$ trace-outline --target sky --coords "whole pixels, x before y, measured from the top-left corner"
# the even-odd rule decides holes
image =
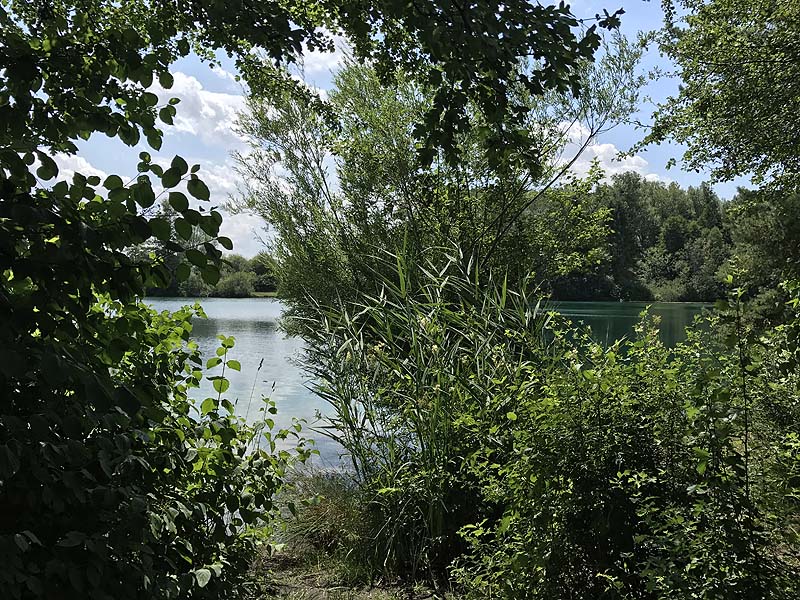
[[[80,144],[78,155],[56,157],[63,176],[70,177],[73,171],[104,176],[112,173],[135,176],[138,151],[149,151],[155,159],[167,164],[175,154],[181,155],[191,164],[200,163],[200,175],[211,190],[213,205],[223,205],[229,196],[237,193],[237,177],[232,153],[247,150],[246,142],[233,131],[237,115],[244,107],[244,87],[236,78],[233,62],[221,56],[222,67],[211,68],[192,55],[173,64],[174,84],[171,90],[153,89],[165,103],[169,97],[180,97],[174,126],[163,125],[165,140],[160,151],[154,152],[143,142],[132,152],[118,141],[98,134]],[[646,135],[646,131],[624,123],[604,134],[589,147],[575,166],[577,172],[585,171],[593,158],[609,173],[632,170],[648,178],[677,183],[682,186],[697,185],[707,178],[707,173],[686,172],[678,166],[668,170],[667,163],[671,157],[679,158],[684,149],[673,144],[652,147],[620,161],[616,159],[619,151],[627,151]],[[580,18],[590,18],[605,8],[610,12],[623,7],[621,32],[632,38],[640,31],[658,29],[662,18],[660,2],[643,0],[577,0],[571,3],[573,13]],[[259,217],[244,214],[232,215],[225,214],[221,234],[233,239],[234,251],[249,257],[264,249],[265,226]],[[330,89],[333,74],[341,63],[343,56],[341,48],[334,53],[307,52],[304,58],[305,81],[322,90]],[[648,124],[655,105],[677,91],[679,82],[673,77],[650,82],[642,94],[646,99],[633,120]],[[654,67],[670,70],[670,64],[652,47],[643,58],[641,70],[648,71]],[[713,186],[721,198],[731,198],[738,185],[746,185],[746,181],[739,180]]]

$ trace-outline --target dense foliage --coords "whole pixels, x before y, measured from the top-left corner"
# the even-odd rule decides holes
[[[596,204],[607,209],[610,215],[607,233],[601,247],[605,250],[604,259],[591,270],[562,277],[552,282],[555,297],[561,299],[618,298],[628,300],[698,301],[714,301],[723,295],[722,281],[725,269],[732,254],[732,234],[729,221],[725,218],[728,206],[721,202],[707,184],[685,190],[674,184],[667,185],[654,181],[648,181],[634,173],[629,172],[614,176],[610,182],[598,186],[592,192]]]
[[[136,302],[147,289],[189,279],[194,266],[208,285],[219,282],[223,248],[231,250],[231,240],[219,236],[220,213],[208,205],[209,191],[193,167],[176,155],[165,169],[146,152],[139,153],[138,175],[59,179],[58,153],[76,154],[79,142],[101,132],[131,147],[144,140],[157,151],[164,136],[158,125],[174,122],[177,100],[161,105],[149,88],[156,79],[167,90],[173,85],[169,65],[194,50],[208,61],[218,49],[231,55],[254,89],[309,94],[278,67],[297,60],[303,50],[333,47],[323,25],[349,33],[359,54],[373,56],[387,74],[397,62],[439,81],[438,93],[416,135],[429,147],[452,148],[438,123],[460,126],[466,99],[477,101],[495,135],[486,136],[505,148],[506,117],[517,118],[516,107],[494,101],[504,96],[518,58],[532,55],[542,62],[515,81],[535,94],[551,88],[578,87],[574,66],[592,55],[600,40],[593,25],[580,33],[567,7],[544,7],[523,2],[477,3],[454,20],[434,3],[282,2],[33,2],[11,0],[0,3],[0,315],[2,321],[0,383],[5,393],[0,424],[1,588],[12,597],[85,597],[100,598],[235,596],[252,548],[246,526],[266,519],[288,457],[247,450],[255,432],[229,415],[224,376],[210,376],[219,395],[196,405],[186,395],[203,374],[192,365],[200,360],[189,341],[189,312],[172,317],[155,315]],[[228,338],[207,367],[237,368],[226,352],[234,343]],[[473,23],[504,37],[502,49],[486,37],[468,35]],[[132,248],[155,240],[180,260]],[[162,193],[176,216],[170,220],[154,211]],[[614,26],[616,17],[597,18],[601,26]],[[441,51],[444,39],[457,55]]]
[[[342,530],[337,540],[342,554],[368,572],[418,574],[442,581],[448,568],[469,596],[501,598],[607,597],[612,598],[794,598],[798,592],[798,492],[796,440],[798,426],[797,319],[759,336],[748,329],[740,291],[673,351],[660,344],[653,322],[645,320],[636,339],[604,348],[559,318],[501,284],[478,285],[473,273],[461,273],[456,255],[447,266],[409,275],[412,268],[400,259],[378,295],[364,295],[352,313],[320,312],[324,326],[310,342],[309,366],[319,376],[319,393],[333,406],[333,434],[348,451],[363,517]]]
[[[601,176],[595,169],[583,180],[566,174],[569,167],[596,136],[623,120],[634,110],[640,80],[635,71],[640,51],[621,37],[614,37],[595,66],[584,62],[579,72],[586,93],[579,98],[556,91],[534,97],[518,86],[509,90],[510,98],[527,106],[525,125],[540,147],[536,161],[493,163],[481,150],[482,138],[476,131],[464,132],[456,138],[460,159],[453,165],[444,152],[434,157],[430,166],[419,165],[413,129],[434,101],[432,91],[409,77],[397,74],[394,87],[383,86],[374,68],[350,61],[334,76],[334,88],[329,94],[328,108],[336,117],[334,124],[318,110],[287,95],[279,98],[250,95],[248,111],[240,118],[240,131],[251,140],[251,151],[237,155],[246,192],[235,207],[261,215],[277,234],[273,249],[280,274],[280,294],[289,304],[291,316],[304,317],[313,302],[349,301],[355,291],[368,289],[381,264],[372,259],[376,249],[405,248],[409,260],[433,248],[456,244],[465,249],[465,260],[481,265],[483,272],[507,272],[511,281],[520,281],[533,272],[539,282],[593,267],[601,261],[609,213],[589,192]],[[486,127],[486,121],[475,107],[469,107],[469,118],[474,128]]]
[[[239,124],[254,146],[239,162],[250,187],[240,207],[260,212],[277,230],[277,272],[305,341],[318,392],[333,408],[329,432],[346,450],[352,470],[321,479],[333,503],[327,521],[308,529],[364,576],[424,577],[477,598],[796,598],[800,592],[800,424],[798,378],[800,323],[798,287],[777,282],[797,277],[796,152],[792,143],[797,9],[789,2],[685,1],[680,12],[666,1],[668,22],[659,40],[687,80],[679,96],[660,109],[650,141],[672,137],[689,143],[689,164],[715,163],[721,179],[750,171],[772,185],[722,205],[706,186],[686,191],[624,175],[605,184],[595,168],[585,180],[570,178],[561,152],[571,144],[581,148],[637,108],[639,50],[615,35],[597,63],[598,27],[615,28],[617,12],[579,24],[566,5],[548,6],[521,0],[460,5],[432,0],[210,2],[4,1],[0,3],[0,317],[0,588],[12,598],[236,598],[247,592],[242,583],[259,544],[271,543],[279,496],[289,464],[310,454],[303,444],[289,452],[300,430],[269,432],[274,405],[266,402],[264,423],[250,426],[234,416],[225,373],[239,368],[229,336],[204,365],[190,334],[200,307],[160,315],[140,303],[144,293],[157,289],[242,295],[275,286],[271,258],[234,256],[198,167],[174,156],[167,167],[143,150],[134,177],[60,177],[57,160],[100,132],[130,147],[144,141],[156,152],[177,111],[175,99],[161,105],[149,86],[172,87],[171,63],[195,51],[206,62],[227,51],[251,86],[250,111]],[[610,297],[709,298],[731,293],[676,349],[664,349],[646,318],[635,339],[602,347],[537,302],[543,290],[575,296],[576,290]],[[306,49],[332,49],[331,32],[347,35],[354,53],[326,104],[282,70]],[[772,320],[750,320],[750,297]],[[205,377],[216,394],[194,397]],[[299,516],[314,514],[318,499],[306,501]],[[576,141],[569,122],[589,131]],[[679,12],[687,27],[672,26]]]
[[[223,263],[220,272],[220,279],[212,285],[203,280],[201,271],[193,265],[185,281],[178,282],[177,278],[173,278],[168,286],[148,289],[148,295],[153,296],[185,297],[192,298],[215,297],[243,298],[266,295],[275,295],[278,285],[274,260],[267,252],[262,252],[250,259],[237,254],[224,254],[222,258]]]
[[[794,117],[800,108],[798,97],[795,91],[800,80],[800,6],[793,0],[664,0],[666,23],[658,38],[660,49],[675,62],[682,84],[678,94],[666,101],[656,112],[654,127],[644,143],[660,142],[670,138],[688,146],[683,158],[691,169],[710,168],[717,179],[728,180],[738,175],[755,175],[757,183],[795,186],[799,168]]]

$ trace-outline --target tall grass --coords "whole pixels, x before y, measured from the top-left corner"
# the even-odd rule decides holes
[[[800,591],[800,555],[797,433],[800,429],[799,314],[784,327],[760,334],[746,330],[740,295],[674,349],[664,348],[650,319],[642,322],[634,339],[604,347],[560,318],[542,310],[533,293],[510,290],[505,281],[481,280],[462,256],[453,252],[445,261],[420,265],[386,254],[388,277],[376,277],[377,289],[342,307],[319,307],[316,328],[308,334],[308,367],[316,377],[318,394],[332,405],[327,433],[343,446],[352,464],[345,511],[340,501],[328,503],[313,529],[334,536],[343,554],[367,576],[426,578],[443,587],[453,579],[473,598],[795,598]],[[340,530],[318,524],[343,513]]]
[[[394,279],[382,279],[377,294],[362,294],[359,301],[344,309],[319,306],[320,326],[310,341],[306,365],[316,378],[315,392],[332,406],[332,413],[325,431],[344,448],[351,462],[352,474],[363,497],[365,519],[375,524],[370,531],[371,556],[365,558],[374,572],[439,578],[464,545],[456,531],[486,511],[474,478],[470,475],[468,458],[480,449],[480,441],[464,435],[470,416],[486,411],[514,412],[514,393],[497,393],[502,383],[513,379],[530,351],[543,345],[542,328],[548,317],[526,292],[510,292],[505,282],[480,281],[461,255],[453,253],[442,266],[407,264],[401,256],[386,254],[383,258]],[[506,356],[518,356],[518,363],[507,362]]]

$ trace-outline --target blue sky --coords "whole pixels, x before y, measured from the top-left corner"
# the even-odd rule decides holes
[[[164,99],[174,96],[181,98],[174,127],[166,127],[162,150],[151,154],[167,163],[177,153],[192,163],[201,163],[201,175],[211,189],[213,204],[222,204],[229,194],[236,194],[237,181],[230,153],[247,148],[232,129],[237,113],[243,106],[243,87],[235,78],[232,62],[222,57],[222,69],[211,69],[193,56],[173,64],[175,83],[171,90],[159,92]],[[696,185],[705,180],[706,174],[685,172],[678,167],[667,170],[666,163],[672,157],[679,157],[683,150],[674,144],[652,147],[621,162],[614,160],[618,150],[627,150],[646,134],[630,125],[621,125],[602,136],[587,152],[578,165],[586,165],[596,157],[609,172],[633,170],[652,178],[676,182],[683,186]],[[144,143],[132,153],[117,141],[96,135],[81,145],[79,156],[59,158],[62,173],[68,176],[73,169],[85,173],[135,175],[136,156],[140,150],[150,150]],[[622,20],[622,32],[632,38],[640,31],[658,28],[662,18],[660,3],[641,0],[617,0],[616,4],[586,0],[572,2],[573,13],[580,18],[589,18],[606,8],[610,12],[621,7],[625,10]],[[226,215],[222,231],[234,241],[234,251],[250,257],[262,249],[263,224],[259,218],[249,215]],[[320,89],[330,88],[332,75],[341,60],[341,52],[331,54],[310,53],[305,56],[305,80]],[[667,78],[650,83],[643,94],[658,103],[677,91],[679,81]],[[651,48],[641,64],[645,71],[657,66],[668,70],[671,66]],[[716,192],[723,198],[731,198],[738,185],[746,185],[745,180],[715,185]],[[648,123],[654,107],[653,103],[643,103],[636,120]]]

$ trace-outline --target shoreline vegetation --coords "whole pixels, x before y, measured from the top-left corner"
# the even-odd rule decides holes
[[[471,600],[796,600],[800,595],[800,159],[796,123],[800,108],[800,4],[795,0],[663,0],[664,27],[632,41],[619,32],[624,10],[579,19],[565,2],[392,0],[220,1],[6,0],[0,4],[0,463],[0,587],[11,600],[249,600],[313,598]],[[313,427],[342,448],[342,469],[314,470],[311,458],[318,454],[303,419],[278,420],[276,399],[255,394],[264,360],[253,371],[246,420],[238,415],[231,373],[242,372],[234,337],[221,332],[206,356],[192,333],[199,306],[157,312],[139,299],[160,295],[202,297],[278,294],[285,306],[284,331],[303,340],[300,361],[328,415]],[[225,172],[236,178],[237,197],[216,198],[218,172],[160,152],[167,135],[195,128],[182,111],[176,64],[219,66],[222,55],[234,64],[246,97],[232,130],[242,143]],[[642,144],[674,142],[675,160],[724,182],[751,175],[753,187],[722,203],[710,187],[658,183],[631,172],[606,176],[597,160],[583,172],[571,167],[613,127],[639,121],[649,78],[664,76],[661,68],[642,74],[646,51],[659,50],[683,84],[654,109]],[[583,327],[546,308],[548,299],[716,300],[672,347],[658,338],[658,315],[644,312],[631,336],[601,344]],[[224,210],[259,216],[270,230],[270,252],[244,259],[223,231]],[[298,78],[307,52],[334,52],[342,39],[348,47],[325,93]],[[86,147],[103,134],[120,145],[110,164],[131,166],[128,173],[108,174],[85,162]]]

